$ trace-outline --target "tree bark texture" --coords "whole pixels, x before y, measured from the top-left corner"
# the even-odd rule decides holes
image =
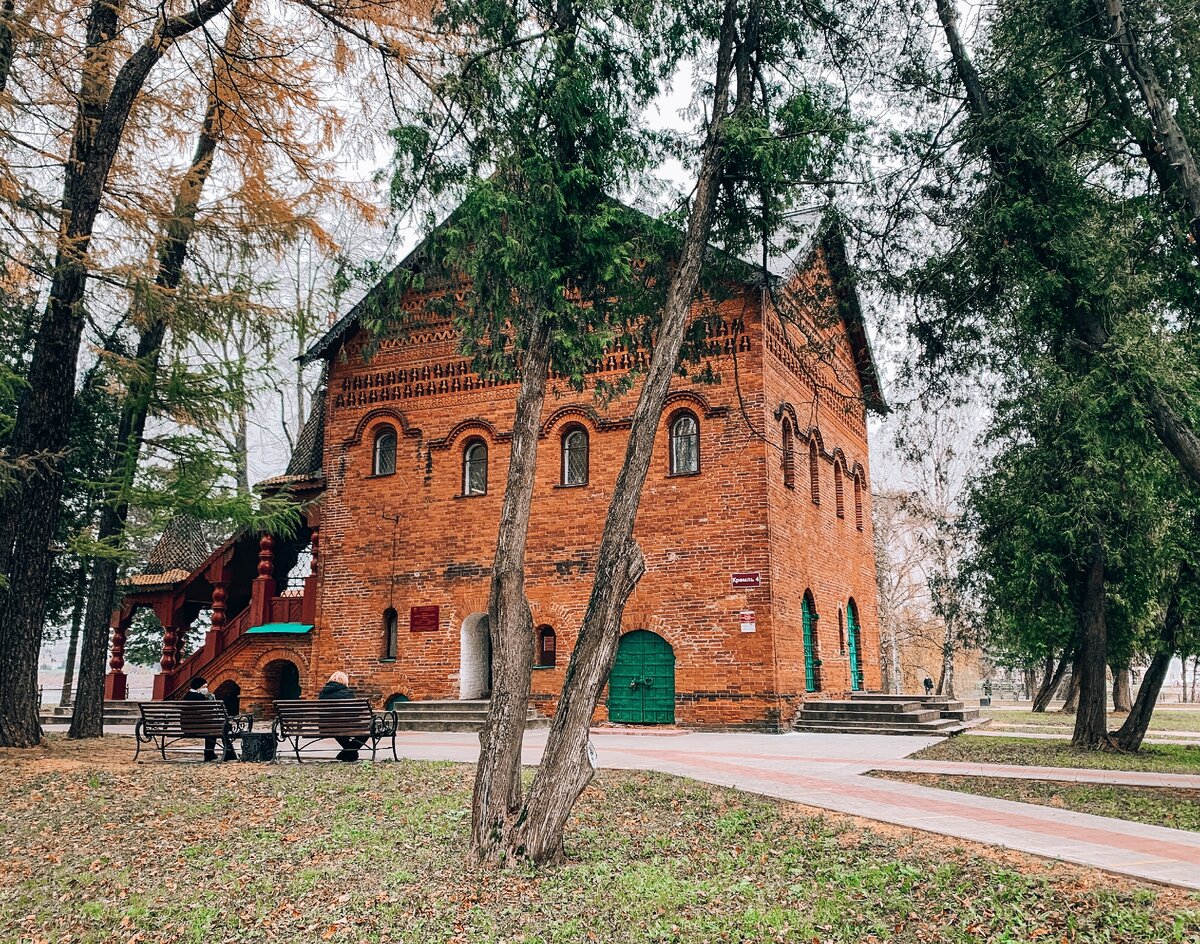
[[[721,137],[729,106],[737,26],[734,3],[727,0],[721,31],[710,122],[682,249],[668,288],[664,311],[649,368],[633,416],[624,463],[618,474],[604,528],[589,603],[566,672],[562,693],[543,756],[527,797],[523,815],[511,831],[508,845],[514,857],[542,863],[561,859],[563,829],[572,808],[594,773],[588,754],[591,717],[615,660],[625,605],[645,570],[644,556],[632,536],[635,519],[665,401],[678,360],[710,234],[723,165]],[[739,83],[737,107],[748,101],[753,89]],[[747,35],[742,47],[755,48],[753,35]],[[747,24],[747,33],[757,29],[754,13]]]
[[[1132,709],[1130,673],[1129,667],[1113,667],[1112,703],[1114,712],[1125,713]]]
[[[533,313],[525,334],[527,340],[516,407],[508,470],[491,581],[488,612],[493,656],[492,698],[489,714],[480,738],[481,746],[472,801],[472,852],[478,861],[500,863],[509,852],[504,842],[521,810],[521,752],[529,702],[535,633],[525,585],[525,563],[528,530],[535,479],[539,432],[551,357],[553,335],[551,322]]]
[[[10,441],[10,454],[23,472],[0,502],[0,570],[9,580],[0,602],[0,746],[33,746],[40,741],[37,707],[37,667],[53,551],[48,536],[55,533],[61,510],[62,463],[74,397],[75,374],[85,317],[83,307],[88,275],[86,255],[108,176],[132,108],[150,71],[177,40],[219,14],[231,0],[206,0],[186,15],[158,20],[152,36],[125,61],[108,91],[110,46],[118,31],[119,5],[109,0],[93,0],[88,15],[82,79],[70,157],[64,172],[63,217],[47,306],[39,329]]]
[[[0,93],[4,92],[6,88],[16,50],[16,36],[14,32],[15,8],[15,0],[0,0]]]
[[[1107,635],[1106,612],[1106,555],[1102,539],[1097,537],[1092,548],[1086,578],[1082,617],[1082,633],[1079,657],[1077,661],[1078,691],[1078,708],[1072,742],[1075,746],[1094,750],[1108,746],[1107,723]]]
[[[1074,714],[1078,711],[1079,695],[1079,661],[1077,657],[1072,668],[1072,674],[1070,678],[1062,707],[1059,709],[1060,713],[1069,714]]]
[[[955,694],[954,663],[955,641],[955,634],[952,622],[947,619],[942,650],[942,665],[937,694],[954,698]]]
[[[1143,675],[1141,684],[1129,714],[1117,731],[1111,735],[1118,750],[1133,752],[1140,750],[1161,690],[1176,652],[1177,636],[1182,623],[1179,595],[1176,591],[1171,596],[1161,623],[1156,648],[1149,666]]]
[[[59,701],[60,707],[72,704],[74,697],[74,684],[80,635],[83,621],[89,569],[87,560],[80,560],[77,576],[67,655],[64,665],[64,672]]]
[[[1049,703],[1053,698],[1059,687],[1073,654],[1070,650],[1064,650],[1055,667],[1053,656],[1047,656],[1042,683],[1033,699],[1032,711],[1040,713],[1045,712]]]
[[[136,477],[145,428],[156,384],[171,299],[181,282],[199,205],[221,137],[227,100],[220,72],[210,89],[205,116],[189,167],[180,180],[173,209],[157,252],[157,274],[138,342],[133,370],[122,404],[115,451],[117,464],[112,472],[98,530],[99,543],[116,551],[123,545],[129,507],[128,496]],[[83,657],[80,663],[79,691],[68,737],[79,739],[103,735],[104,678],[109,638],[110,616],[115,603],[118,566],[114,557],[101,557],[93,564],[84,629]],[[219,63],[235,60],[243,44],[244,22],[251,0],[235,0]]]

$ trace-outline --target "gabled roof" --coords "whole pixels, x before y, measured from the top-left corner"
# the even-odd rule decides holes
[[[186,514],[178,514],[170,519],[151,552],[141,573],[130,576],[125,582],[139,591],[167,588],[187,579],[209,557],[210,541],[200,521]]]

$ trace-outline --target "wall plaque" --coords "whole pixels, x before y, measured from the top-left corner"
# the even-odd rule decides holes
[[[759,572],[736,572],[731,574],[731,585],[735,588],[757,588],[761,587],[761,576]]]
[[[432,605],[430,606],[416,606],[410,608],[410,632],[416,633],[421,632],[437,632],[440,626],[440,606]]]

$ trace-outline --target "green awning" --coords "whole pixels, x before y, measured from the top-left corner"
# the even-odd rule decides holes
[[[312,624],[290,623],[270,623],[251,627],[246,630],[246,634],[273,633],[300,634],[308,633],[313,627]]]

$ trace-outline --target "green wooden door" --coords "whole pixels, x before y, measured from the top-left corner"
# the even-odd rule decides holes
[[[846,613],[848,636],[848,650],[850,665],[851,688],[854,692],[861,690],[863,686],[863,680],[861,660],[861,641],[859,637],[859,627],[855,608],[852,604],[847,606]]]
[[[814,615],[812,606],[807,596],[802,600],[802,617],[805,675],[805,687],[807,692],[813,692],[817,691],[815,665],[814,640]]]
[[[611,721],[638,724],[670,724],[674,722],[675,687],[674,680],[675,657],[671,646],[661,636],[645,630],[637,630],[621,637],[615,662],[609,679],[608,713]]]

